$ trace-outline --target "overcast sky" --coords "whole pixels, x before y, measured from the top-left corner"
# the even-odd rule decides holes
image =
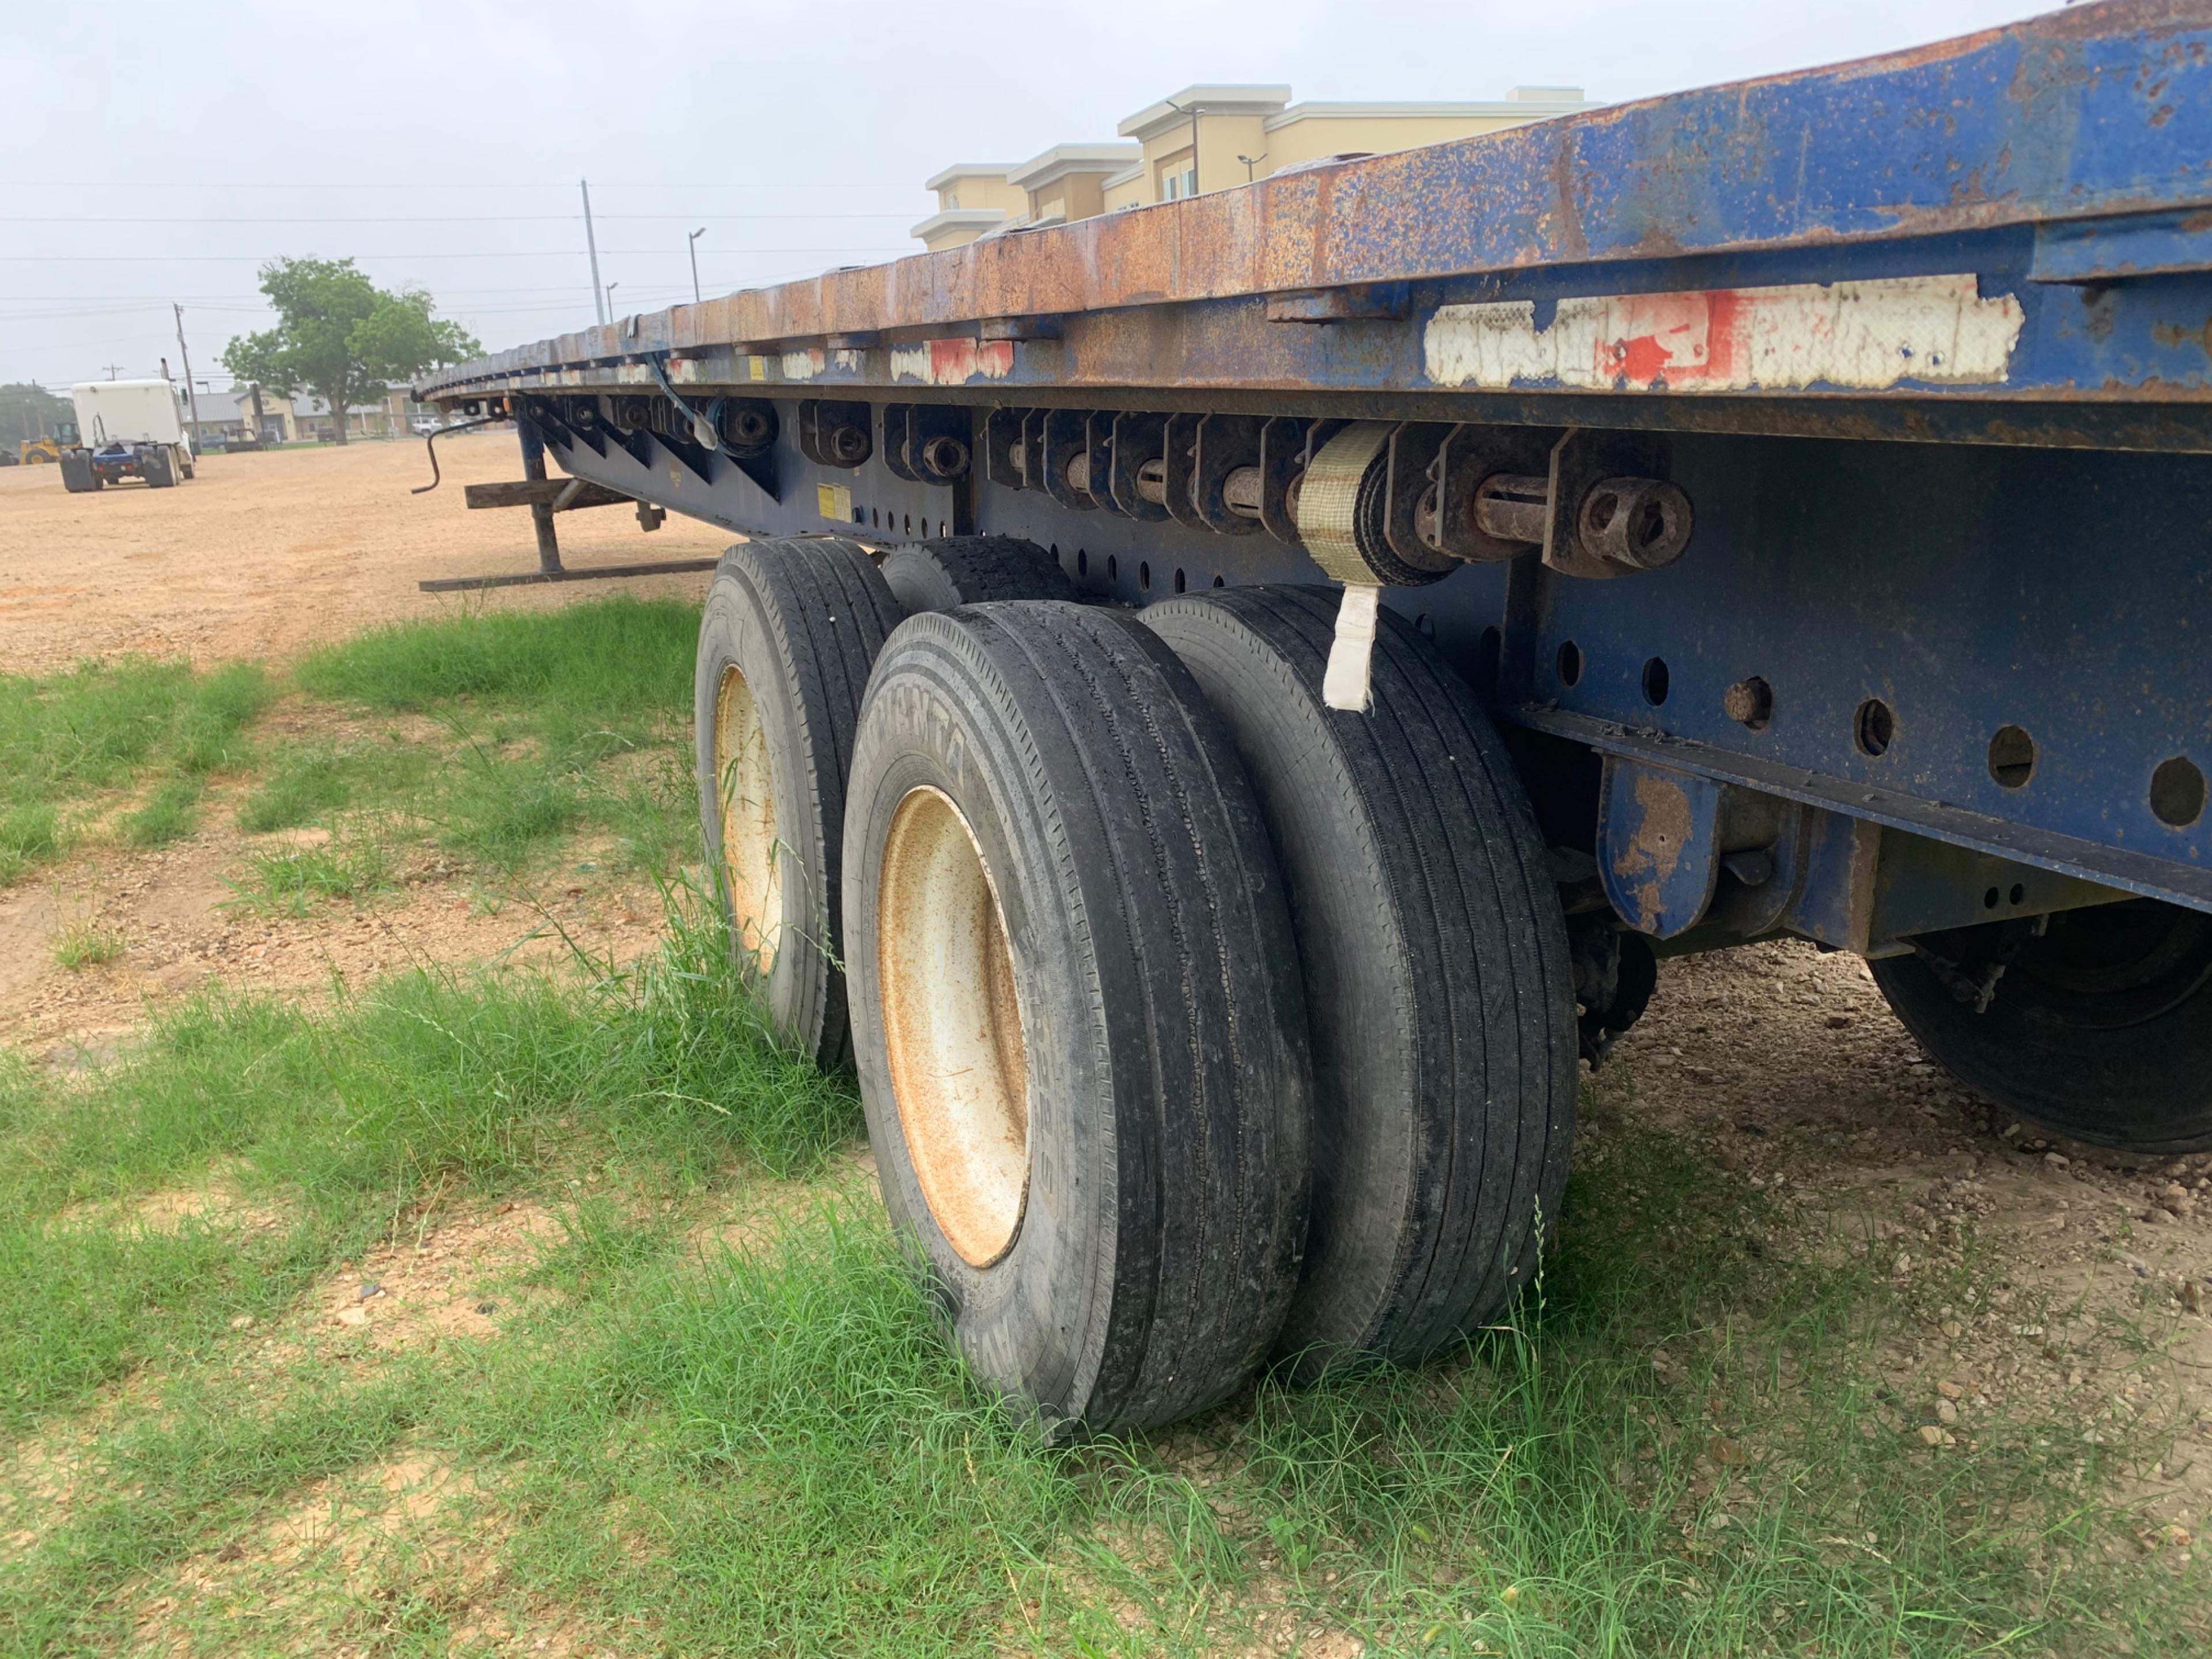
[[[934,206],[921,181],[953,161],[1020,161],[1056,143],[1112,140],[1118,120],[1192,82],[1288,82],[1297,98],[1327,100],[1491,99],[1518,83],[1577,85],[1613,101],[1913,46],[2049,9],[2052,0],[1402,0],[1398,3],[999,3],[689,4],[593,0],[331,6],[237,0],[205,7],[95,8],[17,0],[0,38],[9,140],[0,166],[0,379],[55,384],[179,368],[170,302],[182,302],[196,379],[225,384],[216,356],[230,336],[264,325],[256,268],[276,255],[355,256],[380,284],[423,286],[492,348],[588,323],[592,311],[576,181],[591,179],[603,270],[619,311],[655,308],[690,295],[685,233],[703,225],[699,270],[709,295],[915,251],[906,230]]]

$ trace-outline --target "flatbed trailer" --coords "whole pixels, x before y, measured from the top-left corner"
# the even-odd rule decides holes
[[[1161,1422],[1218,1398],[1261,1364],[1417,1359],[1488,1318],[1528,1272],[1564,1178],[1577,1073],[1643,1011],[1660,957],[1782,936],[1862,953],[1906,1025],[1941,1062],[2011,1113],[2080,1139],[2153,1151],[2212,1146],[2212,3],[2109,0],[1903,54],[1638,102],[627,319],[441,373],[416,392],[455,415],[508,416],[576,479],[743,532],[709,591],[697,682],[702,818],[746,955],[780,1030],[822,1061],[856,1063],[888,1201],[977,1371],[1055,1425]]]

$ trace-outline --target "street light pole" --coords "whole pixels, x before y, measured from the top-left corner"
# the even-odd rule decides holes
[[[1170,99],[1162,99],[1170,108],[1190,115],[1192,158],[1190,168],[1191,197],[1200,193],[1200,185],[1199,168],[1199,121],[1201,107],[1195,104],[1186,109]]]
[[[696,245],[697,239],[705,234],[705,226],[690,232],[686,241],[690,254],[695,293],[695,303],[702,303],[702,299],[696,258]]]
[[[602,320],[611,323],[615,317],[613,296],[614,291],[620,284],[618,280],[607,283],[605,289],[605,313]]]
[[[580,180],[597,320],[603,325],[611,320],[606,311],[600,283],[599,268],[589,194],[587,180]]]

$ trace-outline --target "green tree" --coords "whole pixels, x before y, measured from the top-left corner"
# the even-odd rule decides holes
[[[13,453],[21,441],[31,440],[58,431],[61,424],[73,422],[73,407],[69,399],[33,382],[0,385],[0,441]]]
[[[392,383],[406,380],[426,368],[463,362],[481,353],[480,343],[457,323],[436,317],[431,295],[421,289],[379,289],[351,259],[281,259],[262,268],[260,287],[279,315],[276,328],[230,340],[221,360],[234,376],[291,395],[308,390],[332,410],[337,441],[347,441],[343,410],[381,398]]]

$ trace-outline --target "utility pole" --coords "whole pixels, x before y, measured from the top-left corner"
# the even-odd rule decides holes
[[[122,366],[111,364],[104,367],[108,374],[111,382],[116,380]]]
[[[200,418],[198,409],[196,390],[193,386],[188,349],[184,333],[180,303],[173,302],[190,409],[194,453],[198,451],[202,438]]]
[[[611,320],[605,307],[601,288],[594,228],[592,214],[587,180],[580,180],[597,319],[602,325]]]
[[[696,244],[698,238],[705,234],[706,228],[702,227],[689,234],[688,243],[695,293],[695,304],[702,302],[696,260]]]

